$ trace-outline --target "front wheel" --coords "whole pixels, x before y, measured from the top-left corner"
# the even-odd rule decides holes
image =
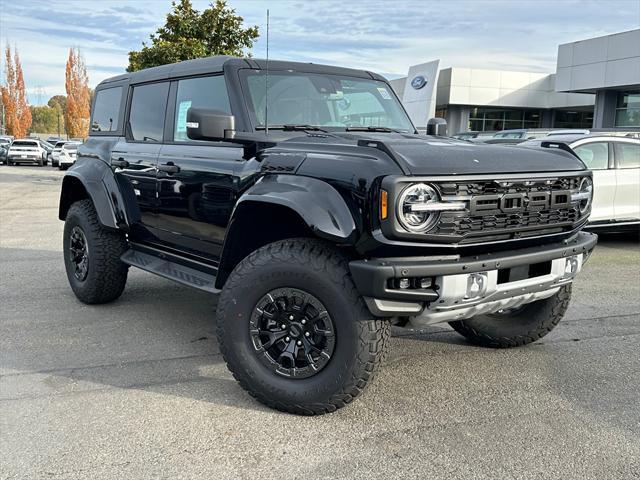
[[[82,200],[73,204],[68,211],[65,222],[63,251],[67,276],[71,287],[77,298],[84,303],[91,304],[97,304],[106,303],[116,299],[121,295],[125,287],[129,267],[120,260],[121,255],[127,250],[127,243],[123,234],[106,229],[99,223],[95,209],[91,200]]]
[[[558,292],[551,297],[524,305],[518,308],[504,311],[493,314],[480,315],[469,319],[450,322],[451,327],[470,341],[481,346],[497,348],[507,348],[525,345],[536,341],[543,337],[553,330],[563,317],[569,305],[571,296],[571,284],[559,288]]]
[[[383,358],[390,331],[389,322],[372,317],[350,278],[346,260],[329,246],[316,240],[293,239],[280,241],[258,249],[242,261],[231,274],[219,299],[217,319],[218,342],[228,367],[243,388],[261,402],[272,408],[296,414],[317,415],[335,411],[355,399],[372,379]]]

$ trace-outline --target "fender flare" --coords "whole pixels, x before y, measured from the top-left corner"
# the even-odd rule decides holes
[[[316,178],[292,175],[269,175],[262,178],[246,191],[237,202],[231,220],[244,202],[257,202],[277,204],[289,208],[300,216],[310,229],[319,236],[328,240],[339,243],[349,243],[354,241],[357,234],[356,226],[352,214],[343,198],[335,188],[326,182]]]
[[[59,219],[64,220],[71,204],[79,198],[88,196],[92,201],[97,212],[99,223],[108,228],[127,230],[136,216],[136,212],[128,211],[127,206],[136,206],[135,202],[125,202],[123,195],[127,196],[126,182],[119,182],[110,167],[105,162],[93,159],[79,160],[66,174],[62,183],[59,208]],[[84,188],[86,195],[77,191],[79,184]]]

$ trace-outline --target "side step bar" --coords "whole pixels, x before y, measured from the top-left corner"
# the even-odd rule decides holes
[[[215,288],[215,283],[216,279],[215,275],[210,274],[152,255],[134,249],[130,249],[121,256],[121,261],[127,264],[194,288],[212,293],[218,293],[221,291]]]

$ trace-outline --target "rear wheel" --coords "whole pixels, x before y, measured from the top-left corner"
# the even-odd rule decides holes
[[[120,260],[121,255],[127,250],[127,243],[123,234],[105,229],[99,222],[95,209],[91,200],[83,200],[73,204],[69,210],[65,221],[63,250],[67,275],[71,288],[78,299],[87,304],[95,304],[106,303],[116,299],[121,295],[125,287],[129,267]]]
[[[469,319],[450,322],[451,327],[471,342],[482,346],[498,348],[507,348],[525,345],[536,341],[551,332],[563,317],[569,305],[571,296],[571,284],[562,287],[552,297],[527,304],[515,309],[507,310],[493,314],[481,315]]]
[[[334,411],[344,406],[360,395],[374,375],[382,360],[389,335],[389,323],[371,315],[357,291],[349,274],[346,260],[328,245],[318,241],[306,239],[295,239],[276,242],[261,248],[242,261],[231,274],[219,299],[217,321],[218,341],[228,367],[244,389],[267,406],[295,414],[316,415]]]

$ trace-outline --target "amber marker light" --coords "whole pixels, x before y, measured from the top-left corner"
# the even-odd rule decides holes
[[[387,191],[383,190],[381,190],[380,201],[380,216],[382,220],[387,219],[388,213],[388,195]]]

